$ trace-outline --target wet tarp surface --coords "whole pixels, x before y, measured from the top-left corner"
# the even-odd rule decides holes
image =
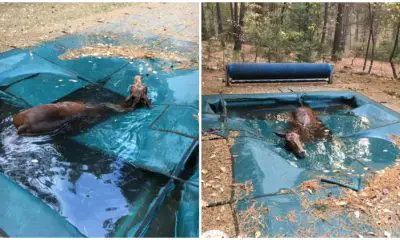
[[[2,197],[1,200],[3,206],[0,210],[3,221],[2,222],[2,228],[6,231],[9,236],[30,237],[84,237],[75,228],[58,214],[45,204],[39,201],[31,194],[25,190],[20,188],[16,183],[10,180],[2,174],[0,174],[0,181],[1,187],[0,192]],[[17,221],[10,221],[10,219],[14,219]],[[32,228],[32,224],[37,227]],[[54,226],[53,228],[49,228],[49,226]],[[39,222],[43,224],[36,224]]]
[[[239,213],[255,206],[265,206],[269,210],[263,215],[266,225],[260,228],[263,236],[356,236],[368,233],[370,228],[344,216],[325,221],[312,216],[302,207],[304,202],[318,198],[322,199],[328,196],[340,196],[340,191],[336,188],[348,188],[358,191],[363,187],[365,175],[393,165],[400,152],[390,135],[400,134],[400,114],[389,109],[357,93],[337,91],[333,92],[314,92],[248,95],[227,95],[203,96],[203,131],[209,131],[222,136],[228,136],[230,131],[240,131],[240,136],[236,137],[231,152],[234,159],[233,176],[236,183],[252,182],[254,190],[250,195],[241,200],[236,208]],[[309,106],[314,110],[318,118],[332,133],[332,139],[306,143],[307,156],[303,159],[299,159],[285,148],[285,142],[273,133],[289,131],[290,113],[302,104]],[[326,189],[315,194],[292,192],[305,182],[314,179],[320,179],[335,184],[322,184]],[[298,217],[287,220],[290,213]]]
[[[96,237],[112,236],[125,237],[145,236],[154,218],[164,217],[172,220],[178,210],[178,203],[168,213],[174,216],[161,216],[163,203],[171,194],[179,202],[188,200],[180,197],[181,188],[176,188],[177,183],[185,185],[186,180],[178,177],[187,170],[185,165],[198,145],[198,101],[199,78],[197,68],[182,70],[164,70],[172,63],[161,59],[143,59],[131,60],[120,58],[82,57],[72,60],[61,60],[59,56],[70,50],[101,43],[117,45],[126,44],[125,35],[119,35],[118,39],[86,33],[76,35],[63,37],[29,49],[17,49],[0,54],[0,161],[2,196],[0,211],[5,212],[8,217],[0,219],[0,228],[13,237],[79,236]],[[121,103],[128,94],[132,79],[136,74],[142,74],[149,89],[149,97],[153,103],[153,109],[141,108],[133,112],[110,116],[78,132],[61,136],[19,137],[12,123],[12,116],[22,109],[33,106],[60,101],[82,101],[90,103],[108,102]],[[184,52],[193,49],[195,58],[197,49],[191,42],[163,39],[156,47],[173,49]],[[174,236],[174,224],[158,231]],[[188,236],[197,231],[198,227],[193,225],[187,232]],[[143,42],[160,39],[148,36]],[[17,210],[18,205],[26,205],[23,209]],[[198,219],[198,211],[192,216]],[[131,38],[129,44],[136,44]]]
[[[197,170],[193,176],[189,180],[189,181],[184,184],[179,209],[177,216],[176,236],[181,237],[195,237],[199,236],[198,229],[197,231],[193,231],[199,224],[199,218],[195,217],[199,215],[199,194],[198,190],[199,176],[199,171]]]

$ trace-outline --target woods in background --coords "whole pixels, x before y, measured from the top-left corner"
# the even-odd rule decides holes
[[[370,73],[375,60],[390,62],[394,77],[397,78],[399,69],[395,69],[400,60],[399,38],[400,18],[400,3],[320,3],[310,2],[308,3],[202,3],[202,36],[204,53],[203,57],[205,61],[210,60],[211,54],[216,51],[223,51],[223,57],[235,61],[252,61],[285,62],[294,61],[299,62],[334,61],[341,61],[343,57],[364,58],[363,70]],[[253,59],[247,59],[243,50],[243,45],[248,45]]]

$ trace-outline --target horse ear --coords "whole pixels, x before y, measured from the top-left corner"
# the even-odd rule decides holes
[[[286,133],[280,132],[275,132],[273,133],[279,137],[283,137],[282,138],[286,137]]]

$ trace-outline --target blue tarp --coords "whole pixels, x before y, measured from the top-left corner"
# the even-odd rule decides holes
[[[346,91],[336,91],[332,92],[308,92],[272,94],[223,95],[203,96],[202,103],[202,116],[203,131],[209,131],[222,136],[226,136],[233,130],[241,132],[231,149],[231,153],[234,159],[233,170],[234,183],[252,182],[253,190],[248,197],[240,201],[236,210],[239,214],[255,205],[269,208],[260,221],[266,224],[258,227],[262,236],[274,237],[321,236],[357,236],[356,233],[363,235],[370,231],[369,227],[358,223],[356,219],[349,219],[345,216],[338,216],[328,221],[319,220],[312,216],[308,210],[303,208],[304,199],[311,201],[329,196],[340,196],[340,191],[336,191],[331,185],[325,184],[325,190],[312,194],[305,192],[294,194],[282,194],[295,190],[307,180],[318,179],[358,191],[363,187],[365,175],[393,165],[400,152],[390,135],[400,135],[400,114],[357,93]],[[312,142],[305,145],[308,154],[306,158],[300,159],[286,149],[284,141],[275,135],[274,131],[288,131],[291,112],[301,105],[310,106],[316,112],[317,116],[332,134],[332,140],[327,140]],[[299,217],[291,222],[286,221],[289,213]],[[310,220],[316,222],[315,228],[311,228]],[[309,231],[301,235],[301,230]],[[256,232],[252,232],[250,236],[255,236]]]
[[[92,237],[117,236],[121,237],[145,236],[152,220],[158,216],[161,207],[174,188],[176,179],[179,175],[187,171],[185,164],[198,146],[198,105],[199,73],[197,69],[177,70],[166,72],[162,67],[163,59],[140,59],[133,61],[120,58],[84,57],[72,60],[62,60],[58,57],[69,50],[101,43],[119,45],[118,40],[92,35],[80,34],[60,38],[29,49],[17,49],[0,54],[0,97],[1,119],[0,168],[10,180],[2,182],[4,194],[11,194],[7,185],[14,184],[13,192],[24,191],[13,180],[33,194],[39,196],[30,201],[35,203],[30,210],[40,209],[47,205],[46,211],[33,212],[33,217],[24,221],[24,212],[15,210],[8,202],[8,198],[3,198],[0,211],[7,211],[8,219],[0,218],[0,227],[12,237],[23,236],[37,237],[54,236],[85,236]],[[121,103],[127,94],[133,77],[138,74],[144,74],[144,83],[149,87],[149,97],[153,103],[153,109],[143,108],[129,113],[112,116],[87,129],[80,133],[52,139],[47,137],[29,138],[18,137],[11,122],[11,116],[21,109],[48,103],[67,100],[97,103],[101,101]],[[51,219],[55,216],[62,220],[53,220],[52,227],[40,220],[31,224],[30,219]],[[198,227],[193,225],[188,234],[196,232]],[[14,202],[16,206],[24,204],[22,199]],[[162,43],[167,44],[178,43],[172,40]],[[146,72],[150,66],[154,71]],[[193,217],[198,218],[198,213],[194,213]],[[20,225],[25,228],[16,229]]]
[[[27,191],[23,189],[14,182],[10,180],[1,173],[0,174],[0,190],[2,207],[0,208],[1,222],[1,227],[10,237],[62,237],[66,238],[71,237],[83,237],[83,235],[72,225],[48,206],[35,197]]]
[[[194,175],[190,178],[188,182],[184,184],[178,213],[177,213],[176,236],[179,237],[198,237],[200,232],[194,230],[199,224],[199,209],[200,208],[199,201],[199,185],[198,187],[199,181],[199,171],[197,170]]]

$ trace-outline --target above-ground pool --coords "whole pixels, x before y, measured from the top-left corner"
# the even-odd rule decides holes
[[[272,237],[285,236],[289,237],[304,236],[354,236],[366,234],[372,230],[368,224],[361,224],[358,219],[345,215],[329,219],[320,219],[304,209],[305,203],[333,196],[340,196],[342,189],[352,189],[358,191],[363,188],[366,175],[393,165],[400,153],[391,136],[400,134],[400,114],[389,109],[359,94],[353,92],[335,91],[333,92],[316,92],[272,94],[203,96],[202,113],[203,130],[227,137],[230,131],[239,131],[240,133],[231,149],[233,161],[233,178],[236,183],[252,182],[253,190],[250,195],[238,200],[236,208],[237,216],[243,217],[248,209],[258,206],[263,206],[269,209],[262,214],[262,223],[250,236],[260,235]],[[307,156],[303,159],[299,159],[285,147],[284,141],[273,133],[277,131],[281,132],[289,130],[290,113],[302,105],[309,106],[314,110],[319,120],[328,128],[332,135],[332,139],[306,143]],[[312,193],[298,188],[302,183],[313,179],[320,179],[331,184],[321,183],[322,190]]]
[[[0,183],[1,187],[0,228],[12,237],[91,237],[198,236],[198,98],[198,71],[196,67],[184,70],[165,70],[173,64],[163,59],[140,59],[132,60],[112,57],[104,58],[88,56],[70,60],[59,60],[59,56],[69,50],[80,48],[96,43],[119,43],[105,37],[84,34],[64,37],[29,49],[16,49],[0,54]],[[22,109],[43,104],[61,101],[82,101],[92,103],[106,102],[121,103],[127,95],[133,77],[139,74],[144,76],[143,83],[149,87],[149,97],[153,103],[152,109],[140,108],[135,111],[111,116],[93,125],[69,133],[52,136],[24,137],[18,136],[12,122],[12,116]],[[164,49],[169,41],[187,50],[191,43],[165,40],[160,47]]]

